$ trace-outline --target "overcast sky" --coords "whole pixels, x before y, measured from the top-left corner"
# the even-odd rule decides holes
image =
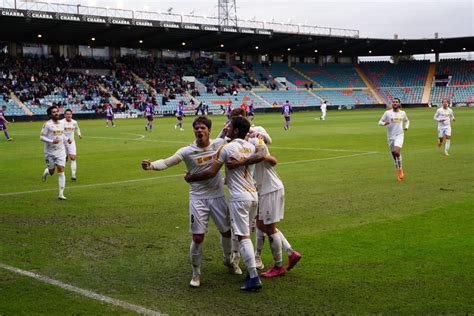
[[[237,16],[242,19],[256,19],[262,21],[269,21],[273,18],[279,22],[289,22],[331,27],[356,29],[360,31],[360,37],[387,38],[393,38],[393,34],[399,34],[399,38],[432,38],[437,31],[440,37],[474,36],[474,0],[347,0],[237,0]],[[165,11],[169,8],[173,7],[173,13],[183,13],[187,14],[194,10],[194,14],[208,16],[217,15],[217,6],[218,0],[119,0],[51,0],[51,2],[61,2],[65,3],[153,11]]]

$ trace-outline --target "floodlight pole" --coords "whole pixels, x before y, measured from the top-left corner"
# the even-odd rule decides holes
[[[236,11],[237,7],[236,4],[236,0],[218,0],[218,24],[221,26],[237,26],[237,15]]]

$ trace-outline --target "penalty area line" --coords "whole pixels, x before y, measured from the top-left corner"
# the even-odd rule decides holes
[[[157,311],[156,311],[137,305],[133,304],[117,299],[112,298],[95,292],[90,290],[80,288],[57,280],[28,271],[17,268],[1,263],[0,264],[0,268],[4,269],[17,274],[32,278],[47,284],[52,285],[71,292],[99,301],[135,312],[140,314],[147,315],[157,316],[162,315],[167,315]]]

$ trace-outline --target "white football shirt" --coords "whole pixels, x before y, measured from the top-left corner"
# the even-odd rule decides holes
[[[388,127],[387,134],[388,139],[392,139],[396,138],[396,136],[404,134],[404,128],[409,128],[409,121],[407,116],[405,112],[403,111],[394,112],[393,110],[389,110],[384,113],[378,124],[382,126],[384,121],[389,121]]]
[[[40,136],[45,138],[51,141],[51,142],[45,142],[44,149],[44,154],[49,155],[60,156],[65,155],[64,136],[64,124],[59,120],[57,124],[50,120],[43,125]],[[55,138],[60,138],[60,142],[56,144],[52,143]]]
[[[77,130],[77,134],[80,136],[81,134],[77,121],[76,122],[73,118],[69,123],[65,118],[60,121],[64,124],[64,133],[65,137],[74,141],[74,134]]]
[[[255,164],[254,179],[256,183],[256,187],[259,195],[270,193],[284,188],[283,184],[276,171],[274,167],[268,163],[263,161]],[[264,141],[260,138],[256,137],[252,137],[248,141],[256,147],[263,148],[265,155],[269,155],[269,151]]]
[[[220,138],[212,140],[209,146],[205,148],[198,147],[195,142],[188,146],[179,149],[175,154],[179,159],[185,162],[188,171],[192,174],[198,173],[205,170],[212,164],[215,159],[216,154],[219,148],[225,144],[225,140]],[[221,197],[225,195],[224,190],[224,183],[220,171],[212,178],[200,181],[192,182],[190,183],[189,196],[191,200],[202,199],[208,199]]]
[[[258,199],[257,192],[253,177],[255,167],[253,164],[248,166],[243,166],[233,169],[228,169],[226,166],[226,173],[227,185],[229,189],[229,201],[257,201]],[[252,155],[255,151],[255,146],[242,139],[235,139],[221,148],[217,155],[217,161],[222,164],[224,164],[232,158],[238,160],[243,160]]]
[[[434,120],[438,121],[438,128],[450,127],[451,123],[451,122],[454,118],[453,110],[450,108],[445,109],[441,107],[436,112],[434,116]]]

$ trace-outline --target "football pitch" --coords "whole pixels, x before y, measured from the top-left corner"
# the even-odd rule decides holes
[[[38,138],[42,123],[16,123],[8,125],[13,141],[8,143],[0,133],[0,315],[132,315],[144,310],[174,315],[305,315],[342,313],[389,314],[473,314],[474,308],[474,109],[455,109],[450,157],[445,157],[436,144],[437,126],[433,118],[436,109],[406,109],[410,122],[402,152],[406,180],[399,184],[387,145],[386,128],[376,125],[384,110],[329,111],[327,121],[319,121],[319,112],[293,113],[290,131],[283,130],[284,120],[277,114],[257,114],[254,123],[265,127],[274,141],[268,148],[278,160],[277,170],[286,188],[286,214],[279,227],[292,245],[303,257],[295,268],[279,278],[263,280],[263,290],[255,293],[242,293],[243,276],[230,275],[222,263],[218,231],[212,221],[205,239],[200,289],[188,287],[192,274],[189,257],[188,208],[188,184],[184,181],[185,163],[161,172],[144,172],[139,162],[146,158],[154,160],[167,157],[194,140],[191,124],[194,117],[185,117],[185,131],[174,130],[175,118],[155,119],[153,133],[145,132],[145,119],[117,120],[117,128],[105,128],[105,120],[79,120],[83,140],[77,139],[78,161],[77,182],[70,181],[70,165],[66,167],[66,201],[57,200],[57,174],[42,184],[40,177],[44,169],[43,144]],[[45,280],[54,280],[128,304],[125,308],[71,291]],[[211,116],[213,123],[212,137],[217,135],[226,120],[221,116]],[[17,268],[50,278],[39,280],[6,268]],[[266,268],[273,264],[267,239],[263,257]]]

